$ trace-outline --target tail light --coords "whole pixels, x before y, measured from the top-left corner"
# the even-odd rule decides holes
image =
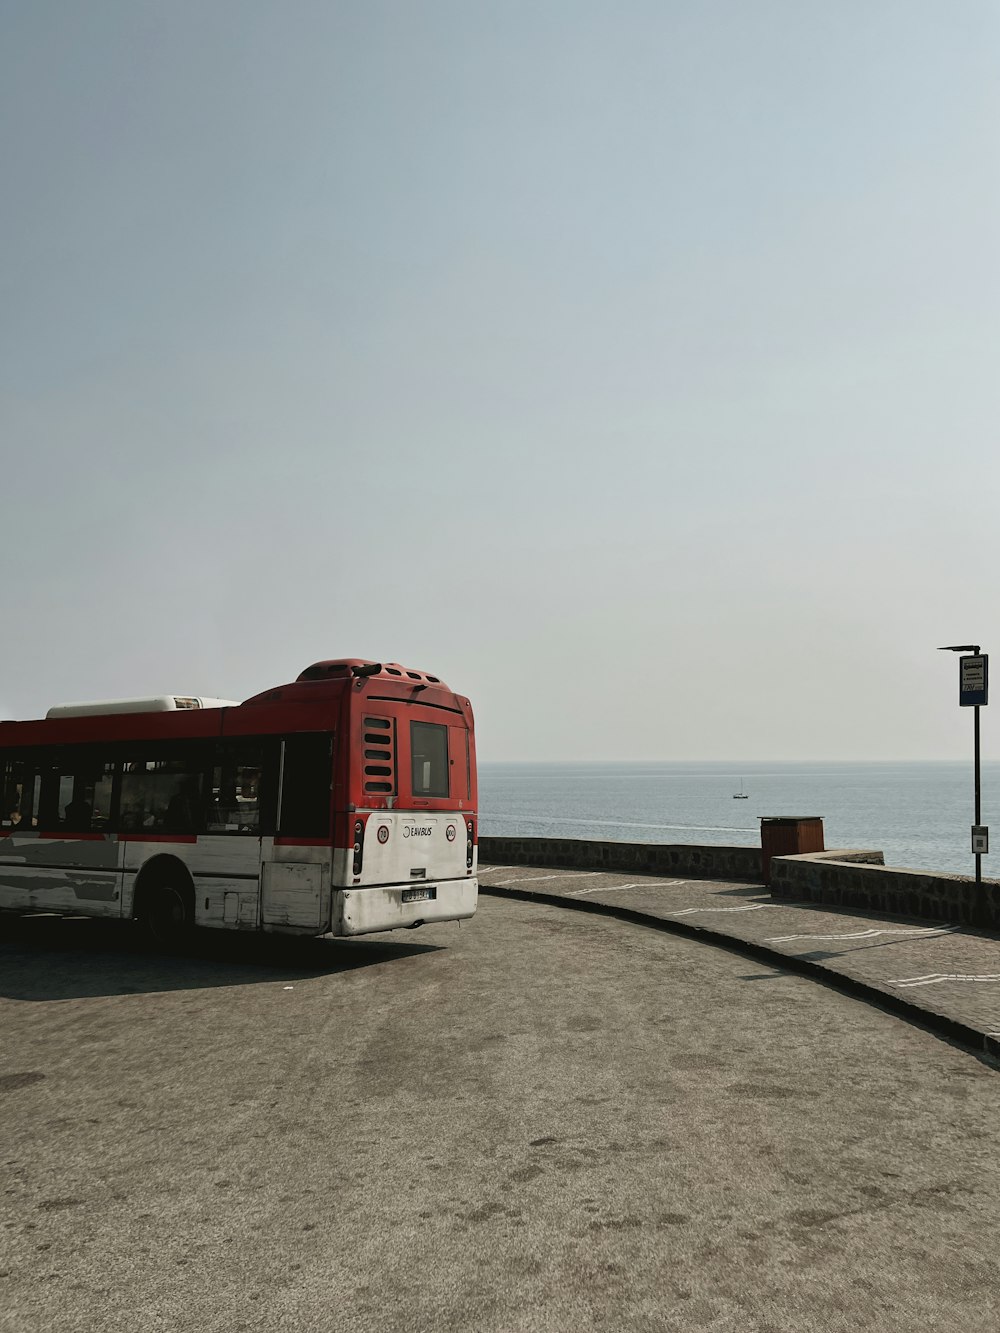
[[[356,876],[360,875],[363,861],[363,846],[364,824],[360,819],[355,821],[354,826],[353,859],[353,874]]]
[[[474,822],[472,819],[468,819],[466,824],[467,834],[467,869],[471,870],[473,863],[474,833],[475,835]]]

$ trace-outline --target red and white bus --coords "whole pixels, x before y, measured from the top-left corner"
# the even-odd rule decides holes
[[[194,926],[317,936],[350,936],[472,917],[477,905],[477,791],[473,717],[470,703],[432,675],[393,664],[343,659],[315,663],[290,682],[241,703],[179,695],[58,706],[41,721],[0,722],[0,908],[18,911],[139,919],[161,940],[175,940]]]

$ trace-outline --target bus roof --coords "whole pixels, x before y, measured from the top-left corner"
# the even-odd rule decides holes
[[[284,724],[292,730],[304,730],[303,705],[339,709],[344,693],[445,709],[463,714],[469,727],[473,725],[470,701],[454,694],[439,677],[394,663],[375,662],[365,659],[330,659],[311,664],[292,682],[266,690],[242,701],[202,696],[171,694],[65,703],[50,708],[44,719],[0,722],[0,744],[19,746],[60,742],[81,743],[106,736],[117,740],[134,738],[136,725],[152,738],[175,735],[242,734],[252,729],[279,727],[279,715],[263,717],[261,712],[291,706],[295,711]]]

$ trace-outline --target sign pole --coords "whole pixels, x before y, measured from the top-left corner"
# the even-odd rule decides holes
[[[981,824],[980,711],[980,707],[988,704],[988,656],[982,653],[979,644],[951,645],[941,649],[962,654],[959,661],[959,706],[974,708],[974,823],[971,830],[972,850],[975,860],[976,910],[985,916],[981,899],[982,881],[982,854],[988,853],[988,829]]]
[[[973,715],[973,728],[975,752],[976,784],[976,828],[980,828],[982,822],[979,797],[980,792],[979,775],[979,703],[972,709]],[[983,894],[983,853],[976,851],[976,897],[980,899]]]

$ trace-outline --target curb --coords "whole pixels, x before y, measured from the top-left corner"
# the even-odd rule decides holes
[[[486,886],[479,882],[479,894],[537,903],[604,916],[715,946],[814,980],[852,998],[859,999],[956,1045],[979,1057],[984,1056],[1000,1064],[1000,1038],[992,1037],[960,1021],[921,1007],[895,994],[826,968],[811,960],[784,954],[760,944],[720,932],[711,928],[652,916],[637,910],[535,891],[509,888],[494,884]]]

